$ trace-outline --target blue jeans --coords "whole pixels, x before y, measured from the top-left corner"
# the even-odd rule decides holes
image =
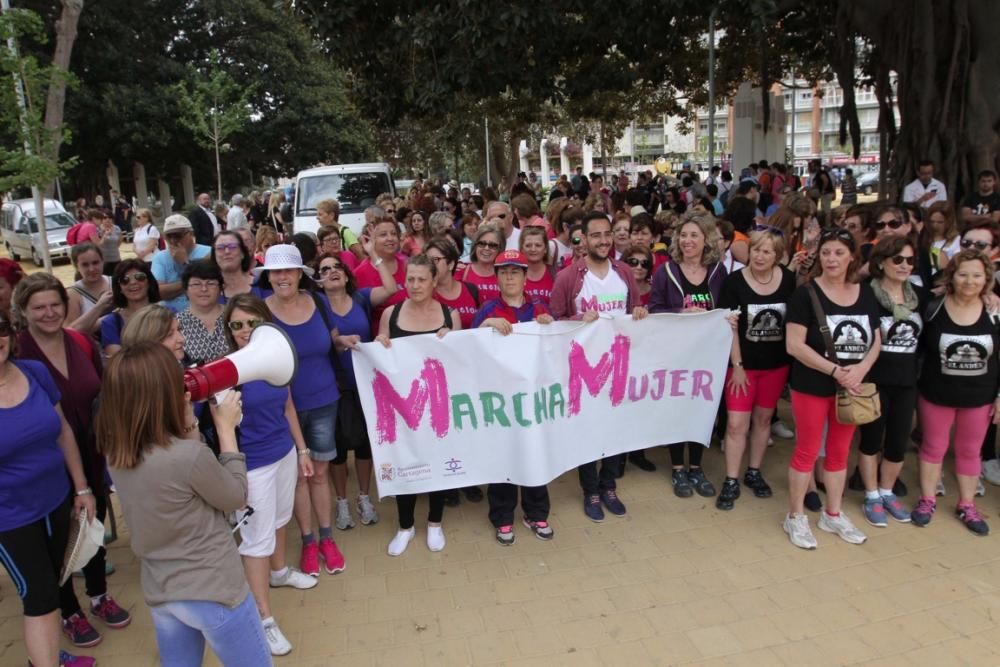
[[[201,667],[206,639],[224,667],[271,667],[273,663],[259,614],[251,593],[238,606],[231,609],[220,603],[204,601],[181,601],[164,603],[150,608],[154,624],[162,667]]]

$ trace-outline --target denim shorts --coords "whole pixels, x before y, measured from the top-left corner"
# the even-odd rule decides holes
[[[306,445],[310,452],[310,457],[317,461],[332,461],[337,456],[335,436],[337,413],[337,400],[328,405],[317,408],[297,411],[298,418]]]

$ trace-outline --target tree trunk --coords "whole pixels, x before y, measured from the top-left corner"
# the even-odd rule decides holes
[[[77,34],[79,18],[82,12],[84,0],[62,0],[62,13],[56,24],[56,40],[52,63],[60,72],[54,75],[48,90],[44,122],[45,129],[56,134],[51,149],[50,159],[57,161],[61,144],[60,137],[55,131],[63,124],[66,95],[66,78],[63,73],[68,74],[71,56]]]

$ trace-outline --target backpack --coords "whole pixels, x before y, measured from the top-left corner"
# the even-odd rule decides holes
[[[66,240],[67,244],[71,246],[76,245],[78,241],[79,232],[84,223],[82,222],[77,222],[67,231]]]
[[[157,238],[157,246],[158,250],[166,250],[166,245],[163,234],[160,234]],[[147,235],[150,228],[155,228],[155,226],[151,223],[146,227]]]

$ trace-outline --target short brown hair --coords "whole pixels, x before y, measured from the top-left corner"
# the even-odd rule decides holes
[[[874,245],[869,258],[869,274],[876,279],[881,279],[885,274],[881,265],[886,260],[900,253],[904,247],[909,246],[913,252],[915,261],[917,261],[917,248],[915,242],[908,236],[893,235],[883,239],[878,244]],[[916,269],[916,263],[913,268]]]
[[[70,254],[71,263],[75,266],[82,255],[91,251],[96,252],[103,262],[104,257],[101,248],[94,244],[89,242],[84,242],[71,247]]]
[[[974,248],[968,248],[962,250],[950,260],[947,266],[939,272],[936,282],[943,286],[948,294],[954,293],[953,278],[962,263],[970,261],[980,261],[984,267],[986,278],[981,297],[989,294],[993,289],[995,269],[989,257],[983,252]]]
[[[538,214],[538,207],[534,197],[526,193],[522,193],[514,197],[511,201],[511,206],[519,217],[531,217]]]
[[[273,322],[273,318],[271,312],[266,304],[262,299],[255,295],[250,293],[244,293],[233,297],[228,300],[223,313],[224,329],[224,334],[231,350],[236,350],[237,346],[235,340],[229,327],[229,322],[232,316],[233,310],[239,309],[255,315],[259,317],[266,322]]]
[[[68,295],[66,289],[60,281],[50,274],[41,272],[28,275],[18,283],[13,292],[12,304],[16,322],[21,326],[26,326],[25,314],[30,300],[36,294],[48,291],[55,291],[59,296],[64,308],[68,308]]]
[[[316,210],[331,214],[339,222],[340,208],[339,202],[335,199],[325,199],[315,203]]]
[[[158,342],[147,341],[133,346],[126,346],[110,360],[103,373],[102,398],[96,422],[98,448],[112,468],[129,469],[137,467],[153,446],[167,446],[172,439],[186,437],[183,371],[172,353]]]

